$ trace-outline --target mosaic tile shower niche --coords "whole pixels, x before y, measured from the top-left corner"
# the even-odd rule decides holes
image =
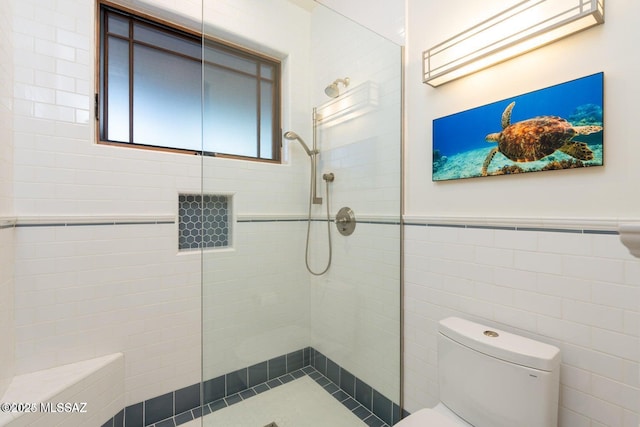
[[[180,194],[178,219],[179,223],[179,250],[190,250],[206,248],[225,248],[230,246],[230,237],[231,233],[230,222],[230,196],[225,195],[199,194]]]

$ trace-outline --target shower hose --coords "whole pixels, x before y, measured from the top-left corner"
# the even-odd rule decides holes
[[[306,269],[313,275],[319,276],[322,275],[328,271],[331,265],[332,259],[332,247],[330,227],[330,218],[329,195],[329,179],[324,178],[326,186],[326,215],[328,243],[329,248],[328,251],[328,259],[326,267],[320,272],[316,272],[311,269],[309,262],[310,229],[311,227],[311,212],[313,195],[311,189],[313,185],[313,181],[316,177],[312,174],[311,174],[309,197],[307,228],[306,240],[305,259]]]

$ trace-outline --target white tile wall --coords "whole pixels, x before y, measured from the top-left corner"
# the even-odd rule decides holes
[[[177,256],[176,225],[162,225],[74,226],[46,227],[20,227],[16,229],[17,250],[15,262],[16,290],[16,372],[21,374],[116,352],[125,353],[127,405],[200,381],[200,256]]]
[[[1,188],[13,187],[12,201],[17,218],[117,217],[165,215],[177,212],[177,193],[199,191],[203,182],[205,191],[233,194],[235,214],[303,215],[306,210],[309,161],[298,148],[287,148],[288,163],[276,166],[220,159],[210,159],[96,145],[91,111],[94,88],[94,3],[83,0],[68,0],[43,3],[37,0],[10,1],[15,10],[6,14],[13,22],[12,44],[3,43],[0,55],[13,57],[11,96],[13,153],[11,163],[6,151],[0,152],[0,160],[12,166],[11,179],[0,178]],[[15,236],[15,298],[8,294],[8,300],[15,300],[15,372],[21,374],[119,351],[125,354],[125,404],[132,404],[200,381],[200,291],[201,257],[196,254],[178,254],[175,225],[119,225],[115,226],[59,226],[17,227]],[[214,376],[309,345],[309,280],[304,270],[304,223],[237,224],[237,244],[232,251],[205,254],[205,284],[219,288],[210,302],[205,294],[205,318],[212,320],[212,335],[206,335],[204,349],[213,357],[204,370]],[[398,341],[398,312],[389,312],[390,287],[397,286],[397,276],[390,272],[386,253],[370,253],[370,244],[384,249],[395,237],[378,237],[377,226],[372,226],[374,235],[360,235],[364,259],[358,262],[355,278],[350,266],[336,265],[336,274],[330,279],[338,285],[360,278],[346,300],[359,297],[362,305],[350,311],[355,324],[368,326],[360,342],[337,354],[337,362],[396,400],[398,355],[396,343],[378,339],[380,329]],[[290,34],[308,34],[310,18],[306,10],[278,0],[288,13],[283,15],[272,8],[241,10],[236,2],[208,2],[229,12],[207,14],[215,33],[239,41],[253,41],[254,46],[283,59],[284,125],[311,141],[310,40]],[[392,104],[384,107],[385,112],[399,105],[399,74],[393,74],[364,48],[362,61],[375,65],[376,79]],[[179,21],[188,22],[200,11],[195,2],[150,1],[134,3],[150,11],[181,9]],[[386,158],[366,153],[367,162],[350,181],[364,183],[371,176],[398,175],[385,169]],[[363,194],[361,186],[353,186],[367,215],[388,214],[387,205],[365,203],[376,198],[377,181]],[[359,373],[354,362],[365,348],[374,353],[370,367]],[[380,148],[389,144],[397,149],[397,141],[388,136],[397,124],[383,124]],[[12,248],[14,231],[1,230],[1,248]],[[12,280],[1,277],[0,290],[5,293],[13,288]],[[372,78],[363,67],[352,74],[354,78]],[[345,179],[338,194],[346,201],[349,188]],[[242,31],[232,34],[229,22],[242,22]],[[339,251],[352,252],[351,240],[346,240]],[[364,152],[356,143],[348,155]],[[334,79],[339,68],[323,71]],[[397,196],[377,197],[398,204]],[[397,150],[390,165],[398,166]],[[342,333],[340,324],[335,329],[325,332]],[[326,75],[316,89],[322,92]],[[379,275],[389,280],[373,282]]]
[[[235,236],[233,250],[205,251],[203,261],[203,377],[208,379],[259,363],[309,346],[309,278],[304,267],[304,247],[305,223],[300,221],[287,222],[243,222],[235,225],[233,231]]]
[[[83,0],[48,1],[3,1],[3,12],[10,5],[15,9],[1,15],[12,22],[15,31],[2,41],[2,71],[13,72],[8,96],[14,107],[11,135],[15,145],[11,162],[3,144],[0,161],[12,166],[13,201],[17,218],[142,217],[176,215],[178,192],[199,192],[204,179],[206,191],[234,194],[236,214],[264,213],[301,214],[305,209],[308,162],[302,153],[294,153],[286,165],[269,165],[220,159],[205,159],[204,178],[199,157],[95,145],[92,105],[95,76],[94,3]],[[124,352],[126,404],[132,404],[200,381],[200,302],[201,256],[177,254],[177,231],[174,225],[130,225],[118,226],[19,227],[15,231],[15,299],[10,295],[14,283],[4,276],[12,270],[3,268],[0,282],[1,300],[15,301],[15,372],[25,373],[114,352]],[[281,24],[265,23],[263,12],[235,10],[236,19],[251,18],[263,26],[283,28],[259,39],[255,46],[282,58],[285,64],[285,90],[288,106],[295,94],[296,108],[285,107],[285,125],[297,129],[311,129],[308,97],[303,96],[309,62],[308,39],[290,36],[289,21],[303,29],[308,23],[307,11],[281,1],[287,8],[287,14],[280,14],[265,6],[264,10]],[[200,20],[201,2],[153,1],[123,2],[186,24]],[[280,317],[282,305],[292,306],[298,296],[282,288],[281,282],[272,275],[256,295],[272,313],[271,327],[285,324],[291,319]],[[232,254],[229,266],[241,264],[250,282],[267,270],[291,263],[284,257],[271,266],[239,254],[236,260]],[[228,35],[229,16],[211,14],[211,25]],[[237,41],[249,40],[257,26],[235,27]],[[13,248],[12,230],[0,230],[1,248]],[[5,353],[12,355],[10,334],[3,331],[3,368]],[[6,168],[0,174],[0,197],[7,198]],[[245,343],[255,336],[253,331],[244,327],[236,341]],[[246,296],[237,287],[226,296],[230,302]],[[255,237],[261,245],[273,238],[268,230]],[[215,352],[226,337],[225,331],[212,339]],[[236,273],[229,267],[218,276],[232,278]],[[265,193],[265,185],[278,190],[272,194]],[[248,357],[253,361],[257,354],[252,347]],[[0,313],[7,316],[10,310],[3,305]],[[273,294],[281,300],[271,307]]]
[[[13,217],[13,161],[12,112],[14,107],[12,97],[12,85],[4,83],[12,81],[13,77],[13,42],[11,17],[13,9],[13,2],[1,2],[0,7],[0,83],[0,116],[0,170],[0,335],[1,339],[0,344],[0,395],[1,397],[13,375],[14,367],[13,296],[14,283],[13,278],[13,256],[14,251],[13,236],[13,228],[1,228],[8,225],[6,218]]]
[[[409,412],[438,402],[436,354],[436,323],[440,319],[453,314],[556,345],[562,350],[560,414],[560,427],[599,426],[636,426],[640,421],[640,386],[639,365],[640,357],[639,324],[640,277],[637,273],[639,261],[629,255],[617,235],[587,234],[541,231],[515,231],[445,227],[408,226],[406,230],[405,337],[405,400]]]
[[[400,379],[400,297],[398,280],[400,263],[399,250],[399,225],[387,225],[358,223],[353,235],[347,237],[339,235],[332,224],[333,242],[332,264],[328,274],[313,279],[311,289],[311,326],[313,347],[396,403],[399,401]],[[317,256],[311,266],[316,270],[321,270],[326,264],[326,226],[322,222],[314,225],[312,241],[324,243],[313,251]]]
[[[314,105],[321,106],[332,99],[323,92],[326,86],[338,78],[350,77],[350,86],[346,88],[341,87],[341,94],[369,82],[377,88],[377,105],[372,111],[337,125],[326,125],[321,122],[318,127],[318,143],[321,150],[319,167],[322,172],[334,172],[336,179],[332,186],[332,199],[336,206],[347,204],[362,215],[386,215],[397,218],[400,207],[400,189],[401,81],[401,59],[399,46],[341,16],[337,16],[329,9],[317,8],[313,17],[312,47],[314,54],[314,76],[313,95]]]
[[[14,321],[14,283],[13,272],[14,230],[11,228],[0,229],[0,335],[1,339],[0,343],[0,397],[4,393],[14,373],[14,354],[15,344]]]
[[[12,127],[13,95],[11,85],[3,83],[0,87],[0,137],[3,142],[0,146],[0,216],[11,216],[13,212],[12,199],[12,190],[11,186],[13,169],[12,165],[13,149]],[[13,37],[11,31],[12,26],[11,22],[12,6],[12,2],[3,2],[0,8],[0,81],[5,82],[9,82],[13,80]]]
[[[324,4],[345,15],[400,45],[404,45],[406,32],[405,23],[405,3],[392,0],[357,0],[348,2],[344,2],[339,0],[318,0],[318,2]]]

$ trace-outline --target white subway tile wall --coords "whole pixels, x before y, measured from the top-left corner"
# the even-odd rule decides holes
[[[398,404],[400,385],[400,297],[398,282],[400,260],[399,251],[399,224],[369,224],[357,223],[357,230],[350,236],[344,237],[334,233],[333,259],[330,273],[311,282],[311,331],[312,346],[358,377],[363,379],[386,397]],[[312,240],[326,242],[326,224],[317,225]],[[311,265],[318,270],[324,266],[326,255],[322,254],[317,262]],[[362,257],[353,257],[352,253],[364,253]]]
[[[117,225],[107,226],[79,225],[57,226],[24,226],[16,228],[17,251],[15,260],[16,302],[16,372],[20,374],[57,366],[120,351],[125,353],[127,401],[133,403],[197,381],[200,377],[200,256],[177,256],[177,236],[175,224],[155,225]]]
[[[485,323],[558,346],[562,352],[560,412],[560,427],[602,426],[633,427],[639,424],[640,380],[639,370],[640,352],[640,277],[637,273],[640,262],[628,253],[615,234],[599,234],[566,232],[483,229],[408,225],[405,231],[405,408],[411,412],[423,407],[433,405],[438,401],[436,353],[436,322],[442,318],[454,315]]]
[[[209,379],[309,346],[309,278],[304,267],[304,240],[306,223],[302,221],[249,221],[238,222],[235,226],[235,242],[232,250],[210,250],[203,253],[203,379]]]
[[[287,165],[278,165],[181,155],[97,145],[93,118],[95,3],[82,0],[48,2],[11,0],[2,3],[2,18],[13,23],[1,29],[11,29],[0,45],[3,75],[14,84],[2,85],[2,114],[11,114],[12,120],[2,122],[1,133],[14,143],[0,147],[0,165],[9,165],[0,172],[0,197],[15,204],[7,213],[2,205],[1,216],[15,213],[18,218],[43,219],[37,226],[28,220],[17,228],[0,229],[2,256],[0,287],[2,301],[12,301],[15,287],[15,374],[25,373],[118,351],[125,353],[125,404],[134,404],[201,380],[201,256],[178,253],[178,223],[111,225],[78,225],[73,218],[128,218],[178,215],[178,193],[197,193],[203,188],[234,195],[234,214],[270,213],[300,216],[305,211],[308,165],[304,153],[293,152]],[[282,31],[272,33],[273,40],[262,37],[256,46],[282,58],[287,63],[285,94],[290,105],[290,87],[307,87],[309,47],[306,38],[290,38],[290,26],[281,25]],[[152,2],[121,1],[125,5],[138,7],[189,26],[201,20],[201,1],[156,1]],[[244,21],[250,16],[265,29],[264,12],[302,27],[308,26],[308,12],[286,2],[288,12],[282,16],[269,8],[240,10],[233,1],[213,3],[234,11],[232,16],[211,14],[211,19],[229,24],[234,19]],[[284,292],[278,279],[271,276],[257,294],[258,303],[272,310],[272,325],[288,323],[276,308],[296,302],[299,294]],[[13,373],[13,327],[3,321],[0,387]],[[310,129],[308,102],[296,92],[296,110],[285,109],[284,123],[294,129]],[[236,255],[243,260],[246,275],[254,280],[264,272],[267,256],[253,263],[233,248],[225,256],[232,261]],[[284,272],[293,257],[279,258],[277,253],[269,253],[274,264],[268,267]],[[206,344],[218,352],[227,335],[220,334]],[[254,331],[244,328],[235,338],[240,344],[254,336]],[[264,243],[273,237],[268,229],[252,238]],[[14,318],[11,304],[2,304],[0,315]],[[230,300],[247,296],[241,289],[231,289]],[[234,277],[234,270],[223,268],[217,279]],[[308,339],[298,339],[293,348],[308,346]],[[290,61],[280,52],[290,52],[295,59]],[[68,226],[60,225],[60,217],[70,221]],[[211,268],[220,268],[214,255]],[[241,27],[253,32],[257,25]],[[272,294],[280,301],[272,306]],[[252,353],[249,358],[267,359]],[[12,272],[15,263],[15,286]]]
[[[13,209],[13,125],[12,114],[16,107],[13,101],[13,88],[11,84],[5,83],[13,81],[13,48],[12,21],[13,6],[12,2],[0,2],[0,83],[0,138],[0,192],[0,335],[2,339],[0,346],[0,396],[4,393],[14,373],[14,333],[13,322],[14,312],[13,293],[14,285],[13,280],[14,236],[10,221],[14,214]]]
[[[14,232],[13,228],[3,228],[0,226],[0,335],[2,338],[0,348],[0,397],[8,386],[14,374],[14,357],[15,343],[14,320],[14,281],[13,277],[14,249]],[[2,221],[0,217],[0,225]]]

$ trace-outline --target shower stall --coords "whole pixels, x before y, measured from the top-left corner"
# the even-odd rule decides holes
[[[223,216],[228,219],[228,243],[225,247],[202,250],[202,397],[207,413],[199,422],[207,426],[228,425],[221,421],[240,402],[248,405],[269,393],[282,393],[288,385],[307,381],[348,412],[358,425],[392,425],[401,415],[401,242],[402,52],[401,47],[312,0],[203,0],[203,33],[262,53],[281,62],[282,109],[267,114],[280,114],[282,127],[278,132],[282,148],[282,162],[261,162],[202,156],[202,194],[224,202]],[[257,410],[244,411],[246,418],[235,416],[233,425],[275,425],[282,427],[297,425],[287,414],[276,414],[270,419],[259,419]],[[350,219],[351,235],[341,235],[339,227]],[[209,134],[204,115],[203,145],[216,134]],[[342,207],[352,215],[347,220],[335,219]],[[205,92],[210,70],[203,67]],[[316,425],[328,425],[321,416]]]

